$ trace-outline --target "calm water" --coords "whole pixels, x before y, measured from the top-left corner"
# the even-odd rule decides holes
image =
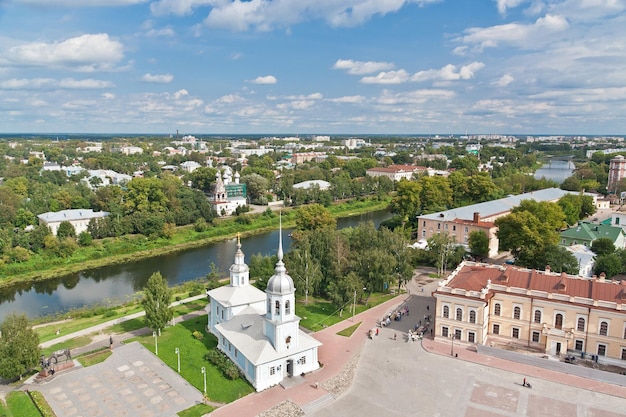
[[[545,177],[546,179],[555,181],[559,183],[559,184],[572,175],[575,168],[574,163],[570,161],[556,160],[552,160],[551,162],[545,164],[538,170],[534,173],[534,178],[539,179]]]
[[[0,322],[11,312],[23,313],[30,317],[36,317],[65,311],[74,308],[99,304],[115,303],[132,298],[136,292],[141,290],[152,273],[159,272],[168,280],[170,286],[203,277],[210,272],[211,263],[215,264],[222,276],[227,276],[236,250],[236,238],[173,254],[160,256],[128,264],[111,266],[37,283],[22,284],[0,290]],[[277,251],[279,235],[278,230],[242,239],[242,249],[246,256],[246,263],[253,254],[274,255]],[[384,210],[338,220],[338,228],[353,227],[364,221],[372,221],[376,227],[384,220],[390,217],[389,212]],[[288,235],[293,229],[284,229],[283,234],[283,248],[285,252],[289,251],[291,240]]]

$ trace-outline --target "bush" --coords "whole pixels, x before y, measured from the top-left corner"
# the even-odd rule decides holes
[[[81,232],[78,237],[78,241],[79,245],[83,247],[90,246],[93,240],[93,237],[87,232]]]
[[[206,360],[218,368],[227,379],[233,380],[239,378],[239,370],[235,364],[223,353],[217,349],[209,350],[205,356]]]
[[[202,341],[204,339],[204,335],[199,331],[195,330],[192,334],[194,338],[200,341]]]

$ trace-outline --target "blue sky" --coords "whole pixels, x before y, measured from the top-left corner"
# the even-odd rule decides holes
[[[626,0],[130,0],[0,0],[0,133],[176,133],[217,134],[221,133],[332,134],[496,133],[529,134],[626,134]]]

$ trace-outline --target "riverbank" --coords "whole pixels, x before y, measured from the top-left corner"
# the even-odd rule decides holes
[[[276,230],[279,226],[278,214],[271,213],[252,214],[216,220],[215,224],[205,231],[198,232],[191,226],[178,227],[170,238],[162,238],[151,240],[143,236],[126,236],[101,240],[86,248],[81,248],[69,259],[52,259],[41,256],[34,256],[31,260],[18,265],[5,265],[0,271],[5,276],[0,283],[0,289],[22,283],[29,283],[54,279],[85,271],[93,270],[104,266],[125,264],[151,258],[160,255],[171,254],[207,245],[219,241],[231,239],[239,233],[244,237]],[[347,217],[387,209],[390,199],[382,200],[369,199],[362,201],[352,201],[330,206],[329,210],[335,218]],[[293,227],[295,223],[295,211],[286,207],[283,212],[283,227]]]

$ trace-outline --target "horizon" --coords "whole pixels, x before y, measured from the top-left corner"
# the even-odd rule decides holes
[[[203,135],[250,135],[277,131],[303,135],[321,132],[332,135],[450,135],[418,132],[523,132],[509,135],[548,136],[621,136],[625,130],[626,91],[626,0],[549,0],[478,0],[467,3],[449,0],[301,0],[289,2],[275,0],[0,0],[0,127],[16,134],[46,134],[62,132],[114,134],[111,130],[133,134],[173,134],[177,130]]]

